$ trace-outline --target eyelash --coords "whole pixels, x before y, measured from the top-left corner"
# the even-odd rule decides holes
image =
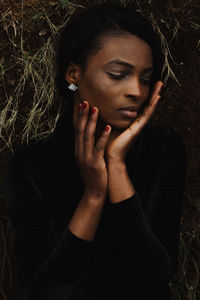
[[[126,77],[128,74],[123,74],[123,73],[119,75],[117,75],[112,73],[108,73],[112,79],[116,80],[120,80]],[[144,85],[145,84],[150,84],[151,83],[151,79],[141,79]]]

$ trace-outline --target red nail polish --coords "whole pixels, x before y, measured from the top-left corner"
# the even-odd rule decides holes
[[[94,108],[92,108],[92,113],[93,115],[96,111],[96,109]]]
[[[87,107],[87,103],[85,102],[83,102],[83,109]]]
[[[106,124],[105,131],[109,131],[109,126],[107,125]]]

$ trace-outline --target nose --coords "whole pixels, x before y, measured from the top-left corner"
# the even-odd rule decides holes
[[[140,78],[134,77],[133,79],[128,82],[126,90],[126,97],[131,97],[139,100],[142,96],[143,92],[142,94],[142,88],[141,83],[139,79]]]

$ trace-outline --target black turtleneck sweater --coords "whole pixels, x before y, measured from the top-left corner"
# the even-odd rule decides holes
[[[86,241],[73,234],[67,227],[83,194],[84,186],[74,156],[74,132],[71,107],[63,114],[58,123],[56,130],[44,141],[32,142],[21,147],[9,158],[6,164],[4,182],[6,207],[12,223],[14,254],[18,283],[24,299],[29,300],[89,300],[116,299],[127,300],[132,299],[141,300],[152,299],[167,300],[171,299],[169,283],[177,267],[181,211],[183,199],[187,161],[187,153],[182,137],[170,127],[153,125],[149,123],[145,126],[134,145],[129,151],[125,160],[129,176],[136,190],[136,194],[129,198],[117,203],[110,203],[108,194],[95,237],[93,241]]]

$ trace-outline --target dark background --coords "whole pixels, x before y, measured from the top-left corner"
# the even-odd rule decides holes
[[[81,6],[87,6],[93,3],[112,2],[124,5],[130,4],[151,20],[160,36],[163,43],[163,50],[166,56],[166,67],[164,72],[165,84],[161,100],[153,117],[153,122],[169,126],[176,130],[184,139],[188,154],[188,165],[181,224],[181,231],[179,253],[179,264],[178,269],[170,285],[175,299],[200,299],[200,176],[200,76],[200,0],[164,1],[149,0],[145,1],[69,1],[65,0],[57,1],[22,1],[0,0],[0,93],[1,97],[0,106],[0,211],[0,299],[9,300],[20,300],[13,262],[11,226],[5,209],[3,184],[4,168],[7,158],[21,145],[22,141],[44,138],[53,130],[56,121],[66,104],[60,98],[54,87],[54,47],[59,29],[73,11]],[[31,109],[38,103],[37,109]]]

